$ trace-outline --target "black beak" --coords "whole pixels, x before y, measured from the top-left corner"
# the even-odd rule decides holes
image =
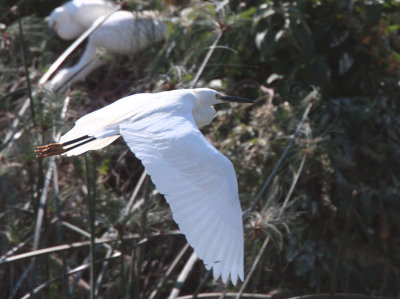
[[[245,103],[254,103],[254,101],[246,98],[241,97],[231,96],[230,96],[225,95],[220,97],[220,100],[232,102]]]

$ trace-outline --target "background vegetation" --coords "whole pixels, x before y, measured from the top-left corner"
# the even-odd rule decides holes
[[[241,1],[128,1],[128,10],[159,9],[167,16],[179,17],[179,22],[169,22],[166,41],[131,57],[109,57],[109,64],[91,75],[86,81],[54,93],[38,86],[38,80],[68,45],[50,33],[44,17],[63,2],[50,0],[20,1],[3,0],[0,4],[0,198],[0,298],[19,298],[32,292],[39,298],[88,298],[90,293],[103,298],[166,298],[171,292],[191,253],[172,220],[168,206],[148,179],[140,180],[143,168],[121,140],[103,150],[80,157],[35,160],[33,147],[55,140],[60,132],[66,132],[80,116],[130,94],[196,86],[217,88],[227,93],[257,99],[253,106],[227,106],[221,108],[215,121],[204,131],[211,142],[232,160],[237,171],[242,208],[252,210],[245,218],[245,270],[248,281],[235,287],[212,280],[200,262],[196,263],[188,276],[179,287],[181,295],[218,292],[216,299],[225,292],[266,294],[263,298],[282,298],[311,294],[334,293],[356,293],[396,298],[400,291],[400,161],[399,75],[400,49],[400,4],[396,1],[318,0],[276,1],[245,0]],[[93,247],[95,266],[90,272],[90,244],[94,236],[106,242]],[[72,63],[82,52],[79,48],[66,63]],[[69,244],[67,250],[55,251],[60,244]],[[298,126],[297,137],[294,142],[292,136]]]

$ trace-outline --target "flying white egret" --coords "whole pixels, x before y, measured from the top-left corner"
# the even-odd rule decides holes
[[[126,11],[118,11],[114,13],[90,35],[85,49],[78,63],[72,67],[60,70],[49,83],[53,88],[57,89],[67,82],[71,84],[83,80],[95,69],[105,64],[107,62],[96,54],[101,49],[110,54],[134,54],[163,39],[165,35],[166,27],[160,18],[157,12],[153,11],[132,12]],[[110,8],[105,1],[93,0],[74,0],[55,10],[50,16],[49,24],[54,27],[56,31],[62,38],[71,37],[76,37],[76,33],[82,33],[91,26],[95,26],[101,13],[106,14],[115,7],[111,4]],[[77,2],[83,4],[77,9]],[[76,10],[80,13],[70,13]],[[93,6],[98,8],[88,9]],[[105,6],[100,6],[102,2]],[[62,9],[57,13],[58,9]]]
[[[53,10],[49,17],[48,23],[50,28],[54,29],[59,37],[66,40],[71,40],[78,37],[92,25],[95,20],[102,16],[106,15],[117,7],[115,4],[108,1],[100,0],[72,0]]]
[[[102,148],[122,136],[132,151],[141,161],[159,192],[164,195],[172,210],[172,214],[180,229],[208,270],[213,268],[213,274],[216,279],[222,274],[222,279],[225,283],[230,275],[232,283],[236,285],[238,276],[243,282],[244,275],[243,264],[243,235],[242,212],[239,200],[237,181],[232,163],[207,141],[199,129],[211,122],[216,113],[212,105],[228,101],[253,103],[248,99],[223,95],[211,89],[199,88],[168,91],[153,94],[147,93],[137,94],[123,98],[103,108],[88,114],[79,119],[71,130],[61,137],[60,142],[38,147],[35,151],[38,157],[60,155],[75,156],[90,150]]]

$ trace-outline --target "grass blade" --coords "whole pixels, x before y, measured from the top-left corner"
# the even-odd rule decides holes
[[[54,167],[53,182],[53,186],[55,195],[56,211],[56,215],[58,220],[57,223],[57,235],[59,244],[64,244],[64,233],[62,223],[61,207],[59,194],[58,183],[58,172],[56,167]],[[66,298],[71,298],[68,281],[67,276],[66,278],[67,268],[68,262],[64,251],[62,251],[61,254],[62,261],[63,275],[64,278],[63,281],[64,290]]]
[[[35,288],[31,294],[28,293],[21,297],[21,299],[25,299],[29,298],[33,295],[37,294],[39,292],[52,284],[60,279],[65,276],[63,275],[50,280],[36,287]],[[89,268],[90,268],[90,263],[85,263],[75,268],[67,273],[66,276],[75,275],[73,274],[80,273]],[[120,253],[115,253],[111,256],[107,260],[115,259],[113,258],[118,258],[120,255]],[[95,263],[104,261],[102,260],[97,260]]]
[[[26,49],[24,41],[24,36],[21,18],[17,8],[18,18],[18,23],[20,35],[21,50],[21,54],[24,67],[25,76],[27,81],[28,93],[29,100],[30,102],[30,106],[32,121],[35,127],[37,127],[36,115],[35,110],[33,97],[32,93],[32,89],[27,62],[26,59]]]
[[[95,239],[95,192],[96,189],[95,184],[95,167],[96,166],[92,165],[93,171],[91,176],[90,174],[89,161],[88,154],[85,154],[85,161],[87,182],[87,186],[88,192],[87,196],[89,209],[90,235],[90,298],[93,299],[95,298],[95,275],[94,271]]]
[[[194,88],[196,85],[208,62],[216,48],[217,45],[221,38],[223,34],[223,32],[224,31],[220,30],[217,36],[206,55],[202,63],[195,76],[195,77],[190,84],[190,88]]]
[[[264,299],[273,299],[274,297],[270,295],[265,294],[249,293],[243,293],[242,298]],[[222,293],[224,292],[212,292],[208,293],[202,293],[197,296],[197,298],[214,298],[219,297],[224,294]],[[237,296],[237,293],[230,292],[225,294],[226,299],[227,298],[233,298]],[[191,299],[194,297],[191,295],[184,295],[186,296],[181,296],[177,298],[179,299]]]
[[[181,290],[183,285],[187,278],[194,265],[198,259],[198,258],[194,251],[187,261],[184,267],[179,275],[175,285],[168,298],[171,299],[176,299],[179,294]]]
[[[154,290],[153,291],[149,297],[149,299],[153,299],[157,298],[159,291],[161,290],[169,276],[175,268],[180,260],[181,260],[183,256],[187,251],[189,249],[189,245],[190,244],[186,243],[179,253],[175,258],[166,272],[159,283],[157,285],[156,289]]]

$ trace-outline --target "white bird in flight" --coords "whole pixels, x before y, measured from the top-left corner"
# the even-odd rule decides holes
[[[180,229],[208,270],[213,269],[213,274],[216,279],[221,275],[224,282],[228,280],[229,274],[233,284],[236,285],[238,277],[243,281],[244,277],[244,254],[242,212],[239,200],[237,181],[232,163],[214,147],[209,143],[199,129],[211,122],[216,113],[212,105],[229,101],[253,103],[250,99],[223,95],[215,90],[206,88],[167,91],[158,93],[145,93],[132,95],[121,99],[105,107],[86,115],[79,119],[71,130],[61,137],[60,142],[38,147],[35,151],[38,157],[60,155],[75,156],[90,150],[103,148],[122,136],[136,157],[140,159],[151,179],[160,193],[164,195],[172,210],[172,214]]]
[[[68,82],[71,84],[85,79],[89,73],[107,62],[97,55],[97,52],[104,49],[106,53],[113,54],[134,54],[165,38],[166,26],[161,20],[157,12],[153,11],[132,12],[128,11],[117,11],[108,18],[90,35],[85,49],[78,63],[71,67],[60,70],[50,82],[51,87],[57,89]],[[68,39],[72,39],[80,35],[91,26],[96,26],[99,21],[99,17],[105,15],[115,9],[115,5],[106,1],[94,0],[75,0],[66,3],[52,12],[49,19],[49,26],[53,28],[61,38]]]

